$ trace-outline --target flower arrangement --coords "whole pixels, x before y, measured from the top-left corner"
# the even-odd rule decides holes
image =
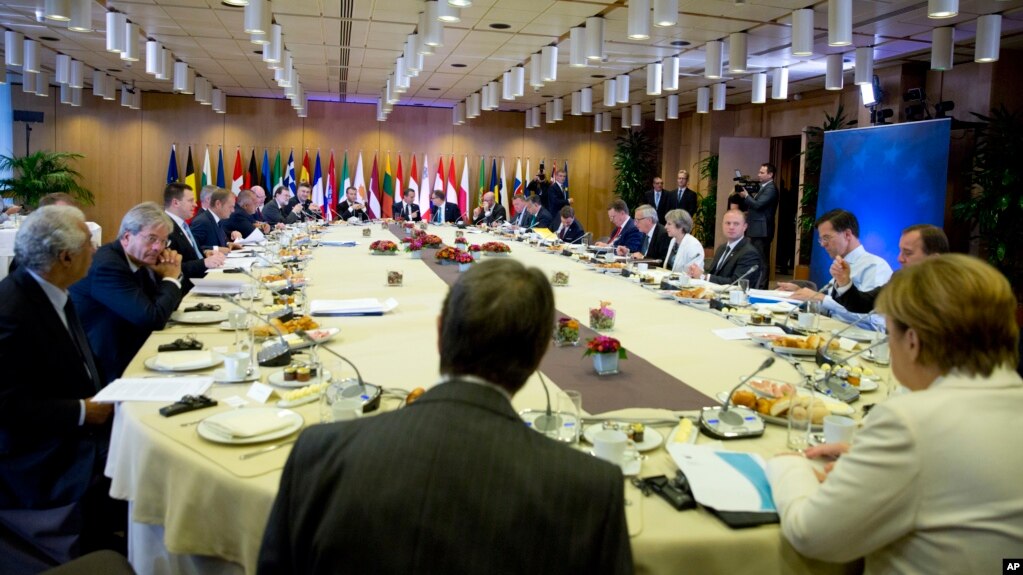
[[[587,348],[583,357],[598,354],[606,354],[615,353],[619,359],[627,359],[627,353],[624,347],[622,347],[620,341],[614,338],[607,336],[597,336],[597,337],[587,340],[586,345]]]
[[[423,244],[421,240],[416,238],[411,238],[407,237],[402,239],[402,241],[405,245],[404,250],[407,252],[417,252],[423,249]]]
[[[464,236],[460,236],[455,238],[454,243],[457,245],[468,245],[468,241]]]
[[[457,257],[460,252],[457,248],[446,246],[437,251],[435,255],[436,260],[440,263],[451,262],[457,262]]]
[[[389,254],[394,253],[398,251],[398,247],[395,242],[388,240],[378,240],[370,243],[370,250],[376,253]]]
[[[500,253],[510,253],[511,251],[510,247],[506,244],[502,242],[487,242],[481,245],[482,251],[493,254]]]
[[[456,251],[455,257],[454,261],[460,264],[470,264],[474,262],[474,259],[470,253],[465,251],[457,250]]]
[[[591,328],[597,330],[608,330],[613,328],[615,321],[616,314],[614,310],[610,308],[611,302],[601,301],[599,308],[591,308],[589,311],[589,323]]]
[[[431,234],[425,234],[421,236],[422,243],[426,247],[433,248],[440,247],[443,243],[442,239],[438,236]]]
[[[472,244],[467,247],[469,252],[480,252],[482,247],[478,244]]]
[[[562,317],[558,319],[554,334],[554,341],[557,346],[573,346],[578,344],[580,325],[577,320],[567,317]]]

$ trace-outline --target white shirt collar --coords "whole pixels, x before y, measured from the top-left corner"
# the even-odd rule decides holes
[[[447,383],[451,381],[462,381],[493,389],[498,392],[508,400],[510,405],[512,401],[512,395],[504,388],[477,376],[464,374],[456,376],[448,375],[443,376],[437,383],[440,384]]]
[[[730,242],[727,244],[730,251],[734,250],[736,245],[741,242],[744,238],[740,238],[734,241],[735,242]]]
[[[845,261],[851,265],[862,257],[867,253],[865,249],[862,244],[861,244],[851,251],[844,257]]]
[[[183,230],[184,228],[184,220],[175,214],[169,211],[165,210],[165,212],[177,225],[179,227]]]
[[[28,272],[39,285],[51,303],[58,311],[60,315],[63,315],[63,311],[68,299],[68,292],[54,285],[43,278],[34,271],[26,268]]]

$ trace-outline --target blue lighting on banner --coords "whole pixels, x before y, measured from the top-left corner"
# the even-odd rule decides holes
[[[817,211],[818,216],[834,208],[846,209],[857,216],[860,228],[860,239],[868,252],[881,256],[897,270],[898,243],[902,229],[914,224],[928,223],[943,227],[944,221],[951,119],[935,120],[828,132],[824,133],[824,145]],[[819,244],[815,231],[811,262],[810,279],[822,287],[831,279],[829,271],[832,259]]]

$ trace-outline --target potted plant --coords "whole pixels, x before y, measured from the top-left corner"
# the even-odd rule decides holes
[[[656,166],[655,159],[655,145],[642,130],[629,130],[617,138],[612,167],[616,170],[614,185],[614,194],[622,199],[630,206],[637,206],[644,203],[644,192],[650,187]]]
[[[481,246],[478,244],[470,244],[467,249],[472,256],[474,260],[478,260],[480,256],[481,252]]]
[[[620,341],[614,338],[606,336],[598,336],[587,341],[587,348],[583,356],[592,356],[595,369],[598,375],[609,375],[619,373],[618,365],[620,359],[627,359],[627,353],[624,347],[622,347]]]
[[[707,182],[704,194],[699,194],[697,213],[691,215],[694,220],[694,227],[693,234],[705,248],[715,248],[716,219],[717,179],[719,159],[719,155],[713,154],[696,163],[694,166],[697,170],[700,180]]]
[[[371,251],[374,255],[396,255],[398,248],[397,244],[395,242],[388,240],[378,240],[371,243],[369,247]]]
[[[475,261],[473,257],[469,252],[458,250],[457,249],[453,260],[459,265],[459,272],[466,272]]]
[[[0,171],[10,172],[11,177],[0,179],[0,192],[3,196],[12,198],[30,207],[36,207],[40,198],[50,193],[59,192],[67,193],[83,204],[92,205],[94,201],[93,193],[78,183],[82,175],[69,165],[70,161],[84,158],[81,154],[66,152],[54,152],[42,150],[20,157],[0,155]]]

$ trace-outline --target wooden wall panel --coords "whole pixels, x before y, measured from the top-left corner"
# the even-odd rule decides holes
[[[40,97],[34,94],[27,94],[23,92],[21,85],[12,85],[10,87],[12,109],[44,113],[44,122],[31,125],[30,147],[32,151],[45,150],[53,150],[55,145],[57,124],[56,120],[59,103],[59,99],[55,97],[56,90],[50,89],[50,97]],[[22,122],[15,122],[13,126],[13,152],[15,156],[21,156],[25,154],[26,134],[26,124]]]

